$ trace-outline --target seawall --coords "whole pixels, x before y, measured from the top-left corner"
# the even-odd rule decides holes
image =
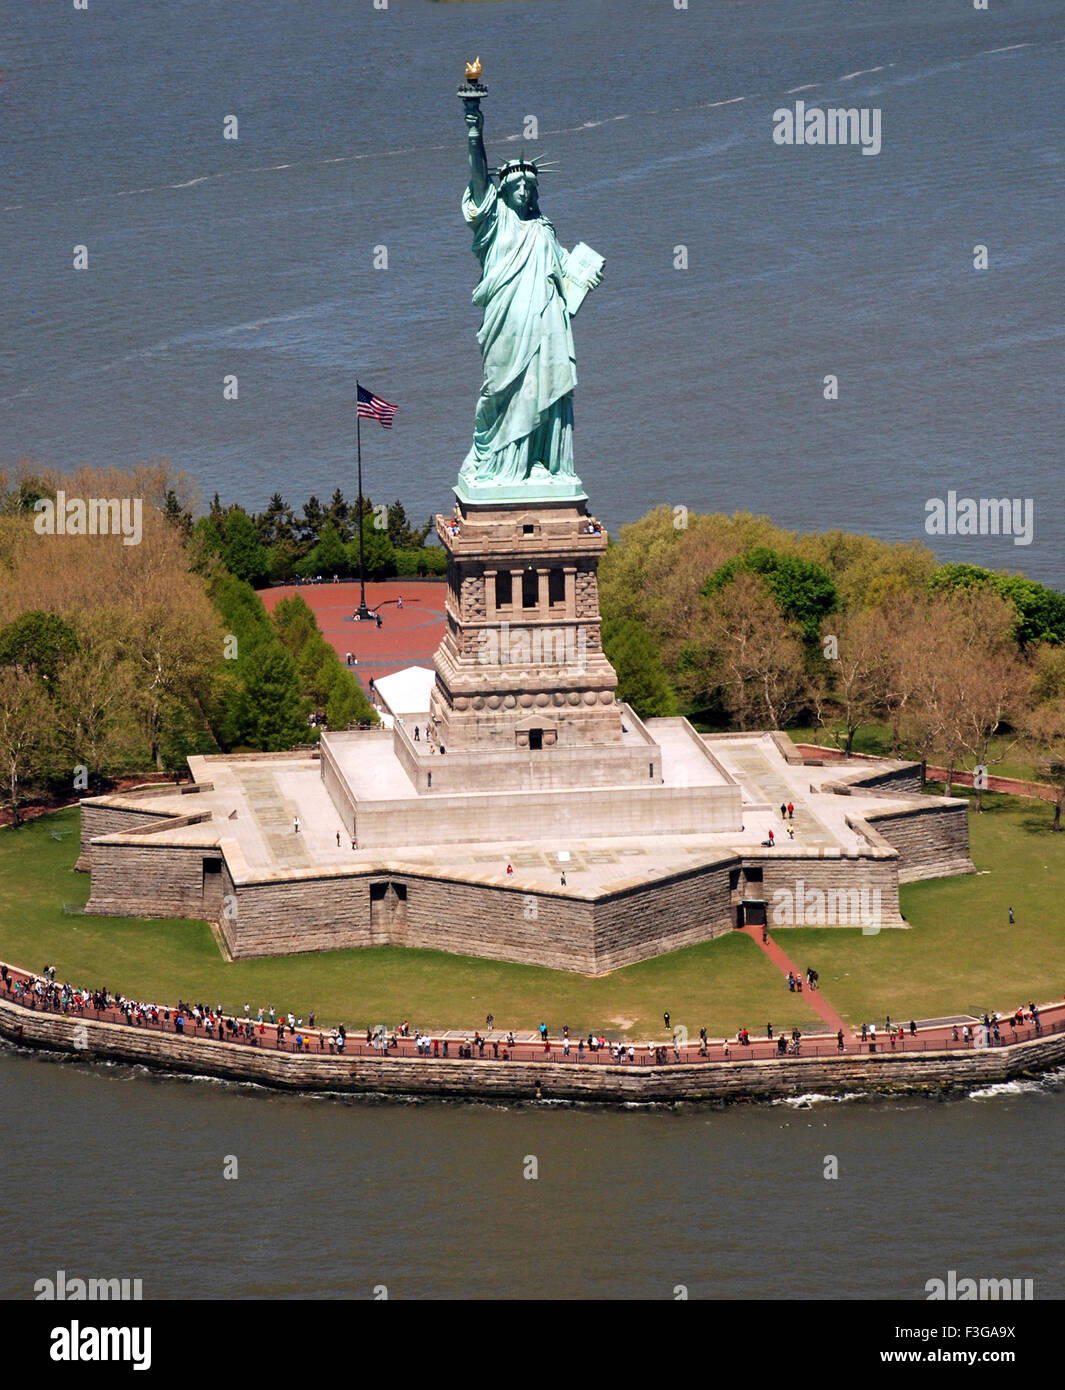
[[[334,1056],[286,1053],[30,1009],[0,999],[0,1036],[15,1044],[92,1060],[115,1061],[173,1072],[210,1076],[291,1091],[502,1100],[551,1100],[611,1104],[762,1100],[820,1092],[924,1093],[991,1084],[1065,1064],[1065,1030],[1023,1042],[963,1053],[929,1052],[919,1056],[888,1053],[671,1065],[650,1067],[578,1063]]]

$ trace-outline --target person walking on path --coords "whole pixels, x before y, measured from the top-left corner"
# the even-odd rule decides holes
[[[793,803],[789,801],[787,805],[788,820],[793,820],[794,816],[794,807]]]
[[[298,814],[294,816],[293,820],[293,824],[294,834],[300,834],[300,826]]]
[[[787,807],[783,802],[780,807],[780,811],[782,820],[787,820]]]
[[[1015,916],[1013,907],[1009,905],[1008,912],[1008,920],[1010,925],[1013,925],[1015,922]]]

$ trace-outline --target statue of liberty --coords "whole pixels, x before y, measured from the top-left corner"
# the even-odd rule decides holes
[[[583,497],[583,491],[572,462],[573,392],[577,381],[571,319],[587,291],[600,284],[602,259],[582,244],[569,253],[559,244],[552,223],[541,214],[538,203],[538,168],[536,162],[510,158],[497,170],[498,190],[490,178],[483,138],[483,113],[477,100],[466,100],[470,177],[462,202],[463,217],[473,230],[473,251],[482,266],[482,277],[471,298],[485,311],[478,335],[485,375],[478,401],[472,446],[459,473],[460,488],[468,500]]]

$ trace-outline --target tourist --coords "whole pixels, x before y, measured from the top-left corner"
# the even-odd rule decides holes
[[[398,595],[397,600],[397,608],[402,610],[404,603],[403,597]]]
[[[293,820],[293,825],[294,833],[298,835],[300,832],[300,826],[298,814],[295,814]]]
[[[842,1053],[844,1050],[844,1037],[843,1030],[840,1028],[837,1032],[837,1052]]]
[[[1009,905],[1008,912],[1008,920],[1010,925],[1013,925],[1015,922],[1015,916],[1013,907]]]
[[[514,872],[512,865],[508,862],[506,866],[506,874],[511,876]]]
[[[414,731],[414,742],[420,741],[420,726],[416,725]]]
[[[775,844],[775,836],[774,831],[771,827],[768,832],[769,846],[774,848]]]
[[[562,887],[567,886],[567,880],[565,870],[561,874],[560,882]]]
[[[909,1025],[909,1031],[911,1037],[915,1037],[917,1032],[917,1026],[915,1020],[911,1019]]]
[[[772,1041],[773,1039],[773,1026],[771,1022],[767,1023],[766,1032],[767,1040]]]
[[[663,1016],[665,1029],[669,1030],[670,1026],[670,1016],[667,1010]]]
[[[788,816],[789,820],[793,820],[794,814],[794,808],[793,803],[789,802],[787,808]]]
[[[340,833],[338,830],[336,833],[336,844],[339,849],[341,842],[341,838]]]
[[[542,1040],[546,1040],[548,1032],[546,1024],[542,1020],[538,1030]]]
[[[780,807],[780,812],[782,820],[786,820],[787,816],[787,807],[783,802]]]

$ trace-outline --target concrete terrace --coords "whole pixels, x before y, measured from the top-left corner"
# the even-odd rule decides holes
[[[547,836],[531,842],[515,832],[490,843],[402,845],[352,850],[350,837],[322,781],[317,758],[280,755],[193,757],[190,766],[200,792],[170,790],[100,799],[108,803],[182,818],[171,827],[124,832],[124,843],[221,846],[235,881],[283,881],[295,878],[341,876],[356,871],[425,873],[436,877],[593,899],[734,856],[825,859],[891,852],[848,822],[900,807],[900,796],[863,788],[857,795],[840,795],[824,786],[871,773],[867,763],[819,768],[788,763],[770,734],[707,736],[706,745],[725,773],[739,781],[743,790],[743,829],[690,835],[656,835],[652,824],[638,838]],[[361,740],[354,775],[381,797],[413,797],[417,794],[393,754],[390,736],[374,733]],[[663,771],[669,785],[686,786],[684,778],[711,764],[687,752],[681,733],[655,728],[663,750]],[[778,807],[790,801],[795,805],[794,840],[789,840]],[[772,827],[778,847],[762,847]],[[293,820],[298,814],[301,833],[294,833]]]

